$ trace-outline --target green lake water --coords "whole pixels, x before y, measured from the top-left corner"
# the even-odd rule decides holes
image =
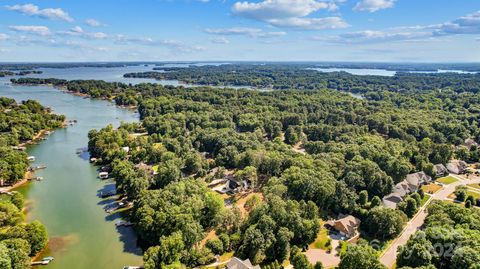
[[[88,99],[64,93],[51,87],[10,86],[5,79],[0,79],[0,95],[20,100],[33,99],[39,101],[42,105],[52,107],[54,113],[64,114],[69,119],[79,120],[76,125],[57,130],[44,141],[37,145],[29,146],[28,154],[36,157],[36,165],[45,164],[48,168],[35,174],[43,177],[43,181],[31,183],[19,189],[27,198],[27,221],[37,219],[44,223],[48,231],[50,239],[49,248],[44,256],[54,256],[55,260],[43,269],[114,269],[129,265],[141,265],[141,252],[136,246],[136,236],[131,228],[117,228],[114,223],[120,219],[119,213],[109,215],[103,210],[112,200],[98,198],[98,192],[103,189],[114,189],[113,182],[101,181],[97,178],[96,168],[90,164],[86,155],[80,156],[76,154],[77,149],[88,146],[88,130],[102,128],[108,124],[119,125],[121,121],[130,122],[138,121],[138,114],[115,106],[106,101]]]

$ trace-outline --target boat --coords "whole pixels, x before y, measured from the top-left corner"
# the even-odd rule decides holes
[[[49,262],[54,260],[54,257],[48,256],[49,257],[45,257],[41,260],[44,261],[49,261]]]
[[[33,162],[36,160],[35,156],[28,156],[27,159],[28,161]]]
[[[109,177],[109,176],[108,172],[100,172],[98,175],[100,179],[108,179]]]
[[[127,221],[122,220],[117,222],[116,221],[115,226],[119,227],[122,226],[126,227],[134,225],[132,223]]]

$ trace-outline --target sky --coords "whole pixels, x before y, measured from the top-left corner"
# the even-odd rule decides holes
[[[480,0],[218,0],[50,0],[32,1],[0,0],[0,62],[159,61],[344,61],[367,62],[480,62]]]

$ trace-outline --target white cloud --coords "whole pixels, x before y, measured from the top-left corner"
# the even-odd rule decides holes
[[[5,53],[10,51],[8,49],[0,48],[0,53]]]
[[[190,53],[195,52],[202,51],[205,49],[200,46],[191,46],[186,44],[181,41],[175,40],[155,40],[149,37],[130,37],[123,35],[117,35],[114,39],[117,44],[135,44],[149,46],[159,46],[166,47],[177,53]]]
[[[86,18],[85,23],[88,25],[92,27],[98,27],[103,25],[102,23],[97,20],[90,18],[88,19],[87,20]]]
[[[315,40],[338,43],[369,43],[378,42],[401,41],[415,41],[426,40],[444,36],[461,35],[475,35],[480,34],[480,11],[464,16],[452,21],[440,24],[430,25],[421,25],[402,27],[397,27],[382,31],[378,31],[368,30],[343,34],[331,37],[318,36],[311,38]]]
[[[227,38],[223,37],[214,37],[216,38],[212,38],[209,40],[213,43],[218,44],[229,44],[230,42]]]
[[[274,19],[270,20],[270,24],[274,26],[281,27],[296,28],[300,29],[313,30],[336,29],[345,28],[349,26],[342,18],[338,17],[327,17],[325,18],[296,18],[278,19]]]
[[[429,38],[433,36],[431,32],[390,32],[366,30],[367,31],[352,32],[333,37],[313,37],[314,40],[325,41],[337,43],[374,43],[392,41],[396,41],[417,40],[422,39]]]
[[[349,25],[341,18],[339,17],[314,18],[306,17],[320,10],[325,10],[334,11],[338,9],[335,1],[325,2],[326,1],[306,0],[265,0],[261,2],[237,2],[232,6],[232,11],[235,15],[244,17],[265,22],[273,26],[295,28],[309,30],[318,30],[344,28]]]
[[[5,7],[9,10],[15,11],[28,16],[34,16],[47,19],[54,20],[61,20],[71,22],[74,20],[69,15],[69,14],[60,8],[49,8],[41,9],[37,6],[33,4],[25,4],[23,5],[19,5],[9,6]]]
[[[9,29],[16,32],[20,32],[34,34],[44,36],[50,35],[51,32],[50,31],[48,27],[44,26],[32,26],[22,25],[20,26],[9,26]]]
[[[64,31],[58,32],[59,35],[74,36],[89,39],[105,39],[109,36],[108,35],[102,32],[94,32],[92,33],[84,31],[80,26],[76,26],[74,27],[68,31]]]
[[[0,41],[3,41],[9,39],[9,36],[6,34],[0,33]]]
[[[428,26],[430,28],[435,30],[435,34],[439,35],[472,34],[480,34],[480,11],[461,17],[451,22],[444,23],[444,24]]]
[[[375,12],[379,10],[390,8],[394,6],[396,0],[360,0],[362,1],[358,2],[354,8],[355,11],[362,11]]]
[[[232,28],[220,28],[214,29],[208,28],[204,30],[206,33],[218,35],[241,35],[250,37],[255,38],[269,38],[280,37],[286,35],[286,33],[284,32],[265,32],[261,29],[257,28],[237,27],[234,27]]]

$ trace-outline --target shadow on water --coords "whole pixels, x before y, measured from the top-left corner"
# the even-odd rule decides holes
[[[121,227],[116,227],[116,229],[120,236],[119,237],[120,241],[123,242],[123,251],[127,253],[130,253],[138,255],[142,255],[142,251],[140,247],[138,247],[138,241],[133,228],[131,227],[125,227],[119,226]]]

